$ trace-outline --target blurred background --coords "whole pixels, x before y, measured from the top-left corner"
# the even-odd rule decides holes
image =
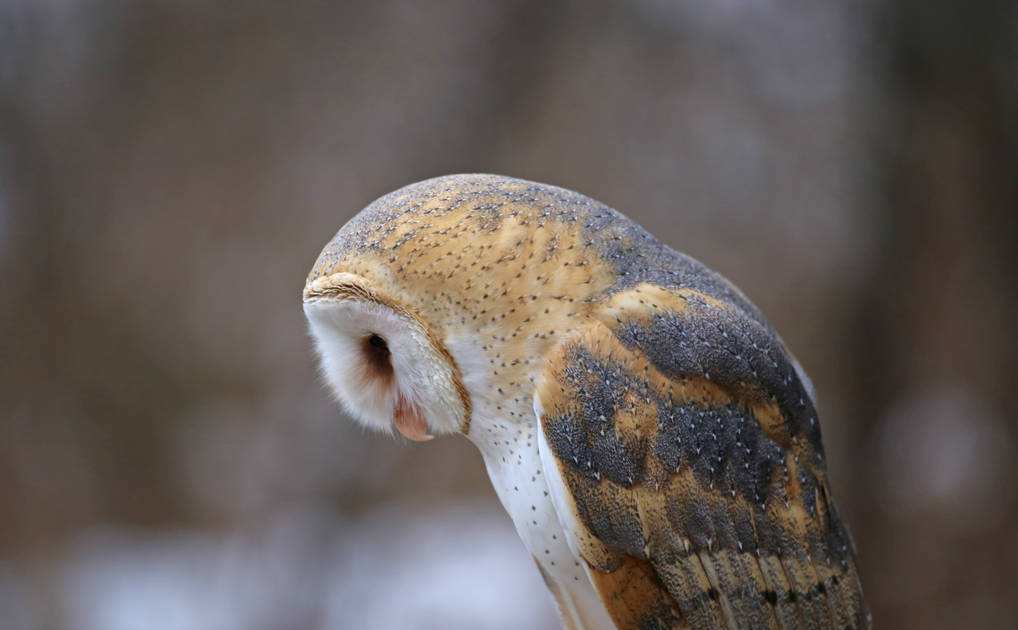
[[[305,275],[321,248],[347,219],[377,196],[413,181],[450,172],[496,172],[571,187],[626,212],[668,243],[706,262],[739,284],[770,318],[816,381],[835,494],[856,538],[867,596],[879,628],[1014,628],[1018,612],[1017,396],[1018,312],[1018,4],[1011,2],[697,0],[598,2],[215,2],[208,0],[3,0],[0,7],[0,624],[6,630],[555,629],[551,600],[491,491],[478,454],[466,440],[451,438],[420,447],[365,434],[343,418],[317,379],[299,301]]]

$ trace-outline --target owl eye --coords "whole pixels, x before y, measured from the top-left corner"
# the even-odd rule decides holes
[[[387,344],[384,338],[376,334],[371,334],[368,338],[368,343],[374,348],[379,351],[384,352],[387,356],[389,352]]]
[[[372,375],[380,378],[387,379],[391,378],[392,374],[392,369],[390,357],[391,353],[389,348],[385,339],[377,334],[373,333],[365,338],[363,345],[366,358],[369,370]]]

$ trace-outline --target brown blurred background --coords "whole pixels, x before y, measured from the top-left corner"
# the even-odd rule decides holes
[[[210,0],[6,0],[0,8],[0,624],[6,630],[504,629],[556,627],[549,598],[491,491],[478,455],[462,438],[413,447],[363,433],[344,419],[317,380],[299,300],[304,275],[325,242],[352,214],[389,189],[450,172],[497,172],[572,187],[622,210],[667,242],[731,277],[766,312],[816,381],[834,486],[857,542],[867,595],[879,628],[1014,628],[1018,617],[1018,428],[1018,264],[1018,4],[1006,0],[857,2],[756,0],[592,2],[214,2]]]

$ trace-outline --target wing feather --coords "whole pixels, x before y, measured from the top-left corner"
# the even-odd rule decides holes
[[[734,305],[697,292],[644,284],[614,295],[593,312],[592,320],[550,354],[537,391],[542,459],[553,467],[557,511],[605,606],[619,628],[816,630],[870,627],[855,567],[854,552],[830,496],[816,410],[796,365],[772,330]]]

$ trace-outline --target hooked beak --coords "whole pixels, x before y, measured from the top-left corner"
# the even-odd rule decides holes
[[[427,422],[417,406],[409,402],[401,395],[398,399],[394,412],[393,422],[396,428],[403,437],[416,442],[424,442],[432,440],[434,436],[429,434]]]

